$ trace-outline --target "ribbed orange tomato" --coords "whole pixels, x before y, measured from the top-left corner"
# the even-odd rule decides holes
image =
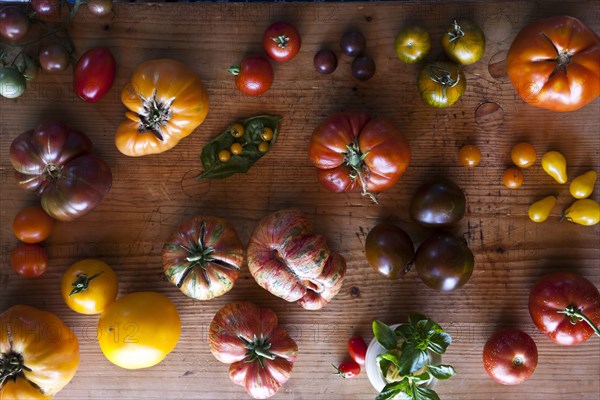
[[[179,141],[192,133],[205,119],[208,112],[208,97],[204,84],[197,74],[181,62],[170,59],[148,60],[137,67],[121,94],[121,100],[130,111],[124,115],[128,118],[120,124],[115,137],[116,146],[123,154],[134,157],[165,152],[174,147]]]

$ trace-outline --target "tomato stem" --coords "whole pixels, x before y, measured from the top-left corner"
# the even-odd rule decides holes
[[[448,86],[451,88],[456,86],[460,81],[460,74],[457,70],[457,78],[455,79],[451,77],[451,72],[443,68],[437,66],[431,65],[428,69],[428,74],[431,80],[435,82],[440,84],[442,88],[442,95],[445,99],[446,95]]]
[[[581,321],[585,321],[593,330],[596,335],[600,337],[600,328],[595,325],[582,311],[581,309],[577,309],[574,305],[569,305],[563,310],[558,310],[557,313],[563,314],[570,318],[573,325]]]
[[[454,42],[458,40],[464,36],[465,35],[457,21],[458,20],[454,20],[453,23],[453,30],[449,32],[448,33],[450,37],[449,42]]]
[[[366,182],[364,177],[365,167],[364,160],[368,153],[361,153],[358,143],[355,142],[350,145],[347,145],[347,151],[344,155],[344,164],[352,171],[350,176],[354,182],[358,178],[362,191],[361,195],[369,197],[373,203],[378,204],[378,203],[374,195],[368,191]]]
[[[72,286],[74,287],[69,294],[69,296],[80,293],[87,290],[89,285],[89,282],[97,277],[105,271],[101,271],[91,276],[93,277],[88,277],[88,275],[83,273],[77,275],[76,280],[72,282]]]
[[[233,65],[229,67],[228,72],[236,76],[240,74],[240,65]]]
[[[277,44],[278,47],[283,49],[288,45],[290,38],[285,36],[286,35],[281,35],[279,36],[270,38]]]
[[[25,366],[24,363],[23,356],[22,355],[11,350],[11,351],[7,353],[3,353],[0,358],[0,387],[2,387],[7,379],[11,378],[15,378],[21,374],[23,370],[27,371],[31,371],[31,369]]]
[[[274,360],[277,356],[269,351],[271,345],[269,337],[264,337],[261,333],[261,337],[254,336],[252,340],[247,338],[242,335],[238,335],[238,338],[243,341],[247,350],[246,355],[244,362],[252,362],[258,360],[262,367],[264,364],[264,359]]]
[[[154,89],[152,97],[148,98],[144,98],[141,94],[139,95],[142,102],[143,107],[139,114],[140,122],[138,129],[139,133],[144,133],[150,131],[158,140],[163,141],[162,127],[168,123],[172,114],[171,106],[175,99],[174,97],[165,101],[158,99],[157,89]]]

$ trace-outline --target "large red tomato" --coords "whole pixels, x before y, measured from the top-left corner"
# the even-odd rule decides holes
[[[372,193],[382,192],[396,183],[407,168],[411,157],[411,153],[409,144],[400,131],[391,121],[381,117],[372,117],[362,111],[355,113],[337,113],[330,116],[313,131],[309,147],[309,157],[311,161],[319,170],[319,179],[325,188],[334,192],[341,192],[351,190],[357,187],[361,187],[363,195],[369,195],[374,200]]]
[[[244,260],[244,248],[232,225],[222,218],[206,216],[197,216],[180,225],[163,247],[162,258],[165,276],[185,294],[194,299],[207,300],[220,296],[232,289],[237,279]]]
[[[507,328],[497,331],[489,338],[484,347],[483,354],[483,364],[486,371],[494,381],[507,385],[512,385],[519,384],[530,378],[534,372],[538,362],[538,353],[536,344],[528,334],[518,329]]]
[[[600,322],[600,294],[597,288],[588,280],[576,274],[568,272],[557,272],[542,277],[531,289],[529,300],[529,311],[533,321],[538,328],[555,342],[562,345],[575,345],[587,340],[594,332],[600,337],[600,330],[598,326]]]
[[[36,128],[23,133],[14,139],[10,148],[10,160],[17,173],[16,177],[20,188],[33,191],[41,197],[41,205],[48,215],[58,220],[69,221],[85,215],[97,206],[110,189],[112,184],[112,175],[109,166],[97,155],[91,154],[92,144],[89,138],[83,133],[71,128],[61,121],[44,121]]]
[[[343,257],[330,250],[323,236],[312,234],[312,226],[306,216],[297,210],[282,210],[264,217],[254,231],[250,239],[247,252],[249,270],[259,285],[273,294],[290,302],[297,302],[304,308],[313,310],[322,308],[326,304],[338,293],[341,288],[346,270],[346,264]]]
[[[578,19],[567,16],[556,16],[529,24],[518,33],[509,50],[506,61],[508,75],[521,98],[526,102],[535,106],[561,112],[577,110],[594,100],[600,93],[600,37]]]
[[[209,330],[209,344],[211,352],[219,361],[230,365],[229,374],[232,381],[237,384],[245,387],[248,394],[254,398],[261,399],[273,396],[289,378],[297,355],[298,349],[297,345],[284,328],[278,325],[277,315],[271,309],[259,308],[250,302],[235,302],[227,305],[217,312],[212,321]]]

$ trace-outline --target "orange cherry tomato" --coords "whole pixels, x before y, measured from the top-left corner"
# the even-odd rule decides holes
[[[459,160],[462,165],[466,167],[474,167],[478,165],[481,159],[481,152],[477,146],[473,145],[464,145],[459,151]]]
[[[45,212],[42,207],[38,205],[23,209],[17,213],[13,221],[12,229],[15,236],[21,241],[27,243],[38,243],[46,239],[51,233],[54,223],[54,219]]]
[[[503,178],[502,176],[502,181],[505,186],[510,189],[517,189],[521,187],[524,181],[524,177],[522,173],[519,169],[511,167],[504,171]]]
[[[41,246],[34,244],[21,244],[14,248],[10,255],[11,265],[15,271],[21,275],[21,276],[31,278],[40,276],[46,271],[48,263],[48,257],[45,251]]]
[[[512,148],[511,153],[511,159],[515,165],[521,168],[527,168],[533,165],[537,159],[537,155],[534,146],[526,142],[522,142],[517,144]]]

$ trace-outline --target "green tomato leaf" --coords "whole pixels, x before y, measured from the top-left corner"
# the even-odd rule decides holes
[[[400,358],[399,373],[402,375],[407,375],[412,373],[422,368],[429,360],[429,358],[426,351],[410,346],[406,346],[402,351]]]
[[[390,400],[394,399],[397,395],[401,393],[405,393],[410,396],[412,395],[412,390],[409,381],[405,378],[400,381],[387,384],[382,390],[376,397],[376,400]]]
[[[228,128],[209,142],[203,149],[200,158],[204,171],[195,178],[200,179],[208,178],[217,179],[221,179],[226,178],[237,173],[245,173],[261,158],[266,154],[258,150],[259,144],[263,141],[260,136],[264,127],[270,127],[273,131],[273,137],[270,143],[270,148],[275,143],[279,132],[279,128],[280,116],[263,115],[259,115],[244,120],[238,121],[244,128],[244,134],[240,139],[235,139],[230,133]],[[219,159],[219,152],[223,150],[229,150],[231,146],[236,141],[243,145],[243,152],[238,155],[231,155],[229,161],[223,163]]]
[[[436,392],[431,389],[421,386],[413,386],[414,390],[413,397],[414,400],[440,400],[440,399]]]
[[[431,336],[430,340],[427,347],[432,351],[437,354],[441,354],[445,353],[446,349],[452,342],[452,338],[448,333],[444,332],[437,332]]]
[[[386,349],[395,349],[397,345],[397,338],[394,332],[389,326],[380,321],[377,320],[373,322],[372,328],[374,335],[377,341]]]
[[[428,365],[428,369],[432,376],[433,375],[436,379],[440,380],[444,380],[448,379],[454,375],[456,374],[456,370],[450,365]]]

